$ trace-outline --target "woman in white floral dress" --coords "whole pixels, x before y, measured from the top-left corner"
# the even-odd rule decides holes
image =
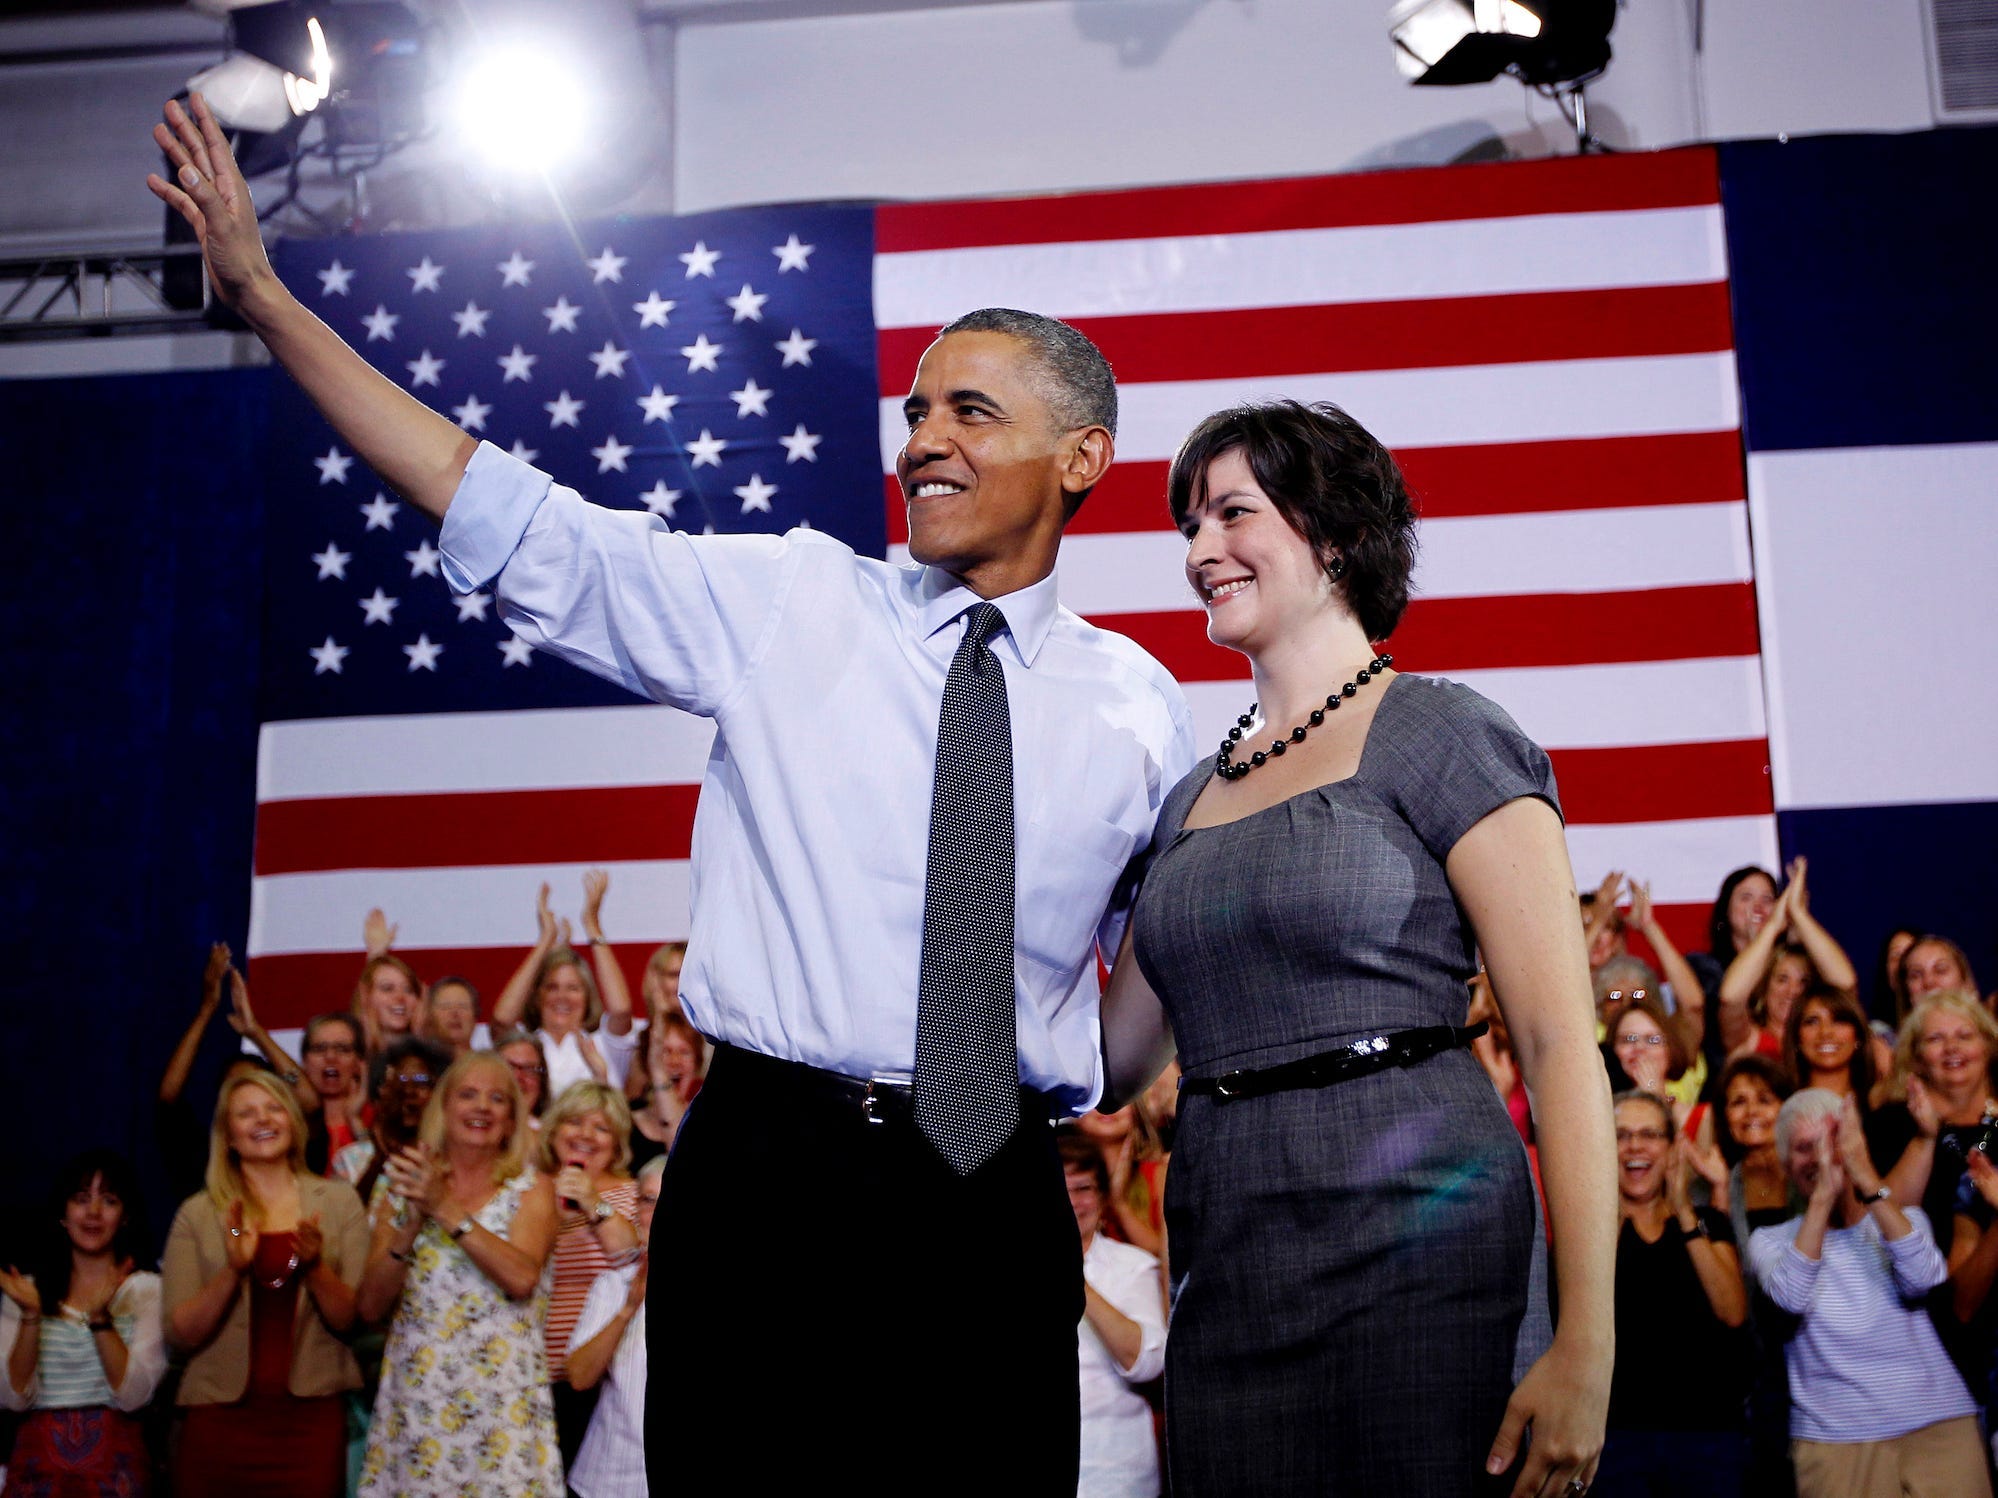
[[[374,1321],[394,1313],[358,1492],[365,1498],[431,1498],[502,1493],[523,1498],[562,1498],[564,1491],[543,1343],[557,1215],[551,1182],[525,1163],[531,1137],[523,1099],[505,1061],[490,1051],[460,1057],[439,1082],[424,1118],[420,1144],[389,1161],[379,1188],[388,1210],[379,1211],[358,1301],[362,1315]]]

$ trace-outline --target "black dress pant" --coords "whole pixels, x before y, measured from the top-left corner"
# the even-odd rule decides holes
[[[646,1460],[654,1492],[993,1493],[1071,1498],[1077,1487],[1079,1416],[1076,1329],[1084,1303],[1078,1235],[1046,1114],[1025,1106],[1022,1125],[998,1155],[968,1177],[958,1178],[917,1131],[905,1107],[881,1109],[878,1123],[856,1102],[827,1096],[804,1069],[722,1046],[667,1161],[651,1244],[647,1302]]]

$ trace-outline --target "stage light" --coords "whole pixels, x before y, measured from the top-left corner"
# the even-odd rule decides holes
[[[1398,69],[1415,84],[1443,86],[1486,82],[1506,72],[1533,86],[1571,85],[1601,73],[1611,57],[1608,37],[1615,20],[1615,0],[1399,0],[1389,12],[1388,26]]]
[[[234,10],[230,19],[230,56],[189,79],[189,91],[202,91],[224,127],[275,134],[318,107],[333,91],[333,59],[321,21],[292,0]]]
[[[498,168],[547,173],[573,158],[589,135],[590,98],[575,67],[559,50],[524,41],[488,49],[468,60],[452,93],[455,125],[464,142]]]

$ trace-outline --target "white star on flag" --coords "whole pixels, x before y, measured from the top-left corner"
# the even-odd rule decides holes
[[[460,405],[452,407],[453,414],[459,426],[469,431],[485,431],[486,419],[494,409],[491,404],[482,402],[473,394]]]
[[[517,438],[510,449],[510,455],[524,463],[533,463],[538,456],[538,450],[527,447],[522,439]]]
[[[592,270],[593,284],[601,284],[607,281],[615,283],[621,282],[621,270],[628,262],[628,257],[617,256],[607,245],[597,258],[584,261]]]
[[[520,251],[516,250],[507,261],[500,263],[497,267],[503,275],[502,287],[517,285],[527,286],[535,263],[524,258]]]
[[[816,448],[822,440],[822,435],[809,433],[803,423],[799,423],[795,431],[787,436],[780,436],[778,440],[785,447],[787,464],[801,460],[816,462]]]
[[[417,360],[406,361],[406,367],[410,370],[412,388],[427,385],[435,387],[439,385],[439,377],[445,366],[445,361],[433,357],[428,349],[424,349]]]
[[[765,483],[758,474],[752,474],[748,484],[735,487],[733,491],[742,501],[742,513],[746,514],[754,510],[768,513],[771,508],[769,501],[778,491],[778,486]]]
[[[378,304],[374,312],[365,316],[362,320],[367,330],[367,341],[389,341],[393,339],[395,326],[400,320],[399,315],[390,313],[384,304]]]
[[[727,446],[725,439],[713,437],[709,429],[703,428],[698,438],[686,443],[686,450],[690,458],[690,467],[711,466],[720,467],[720,455]]]
[[[640,329],[655,326],[665,327],[668,323],[668,314],[678,305],[675,301],[661,298],[654,289],[644,301],[632,304],[632,310],[640,314]]]
[[[394,516],[401,507],[397,502],[390,501],[384,493],[378,492],[369,504],[358,507],[367,520],[365,531],[371,531],[378,528],[387,530],[392,529]]]
[[[387,596],[379,586],[370,597],[357,600],[364,611],[364,624],[392,623],[392,615],[399,602],[396,598]]]
[[[450,314],[457,325],[458,336],[484,336],[487,321],[491,315],[489,310],[479,308],[475,301],[468,301],[464,309]]]
[[[492,596],[482,591],[478,591],[453,598],[457,611],[458,621],[462,623],[475,618],[482,622],[486,619],[487,609]]]
[[[339,549],[336,543],[329,541],[324,551],[312,554],[312,559],[318,566],[317,576],[320,581],[330,577],[344,580],[346,564],[352,559],[352,554]]]
[[[673,410],[679,400],[678,396],[665,393],[656,383],[649,394],[638,398],[636,402],[644,411],[644,423],[649,424],[654,421],[671,421]]]
[[[336,257],[326,269],[315,272],[322,284],[321,297],[332,294],[347,295],[355,272],[352,268],[344,267]]]
[[[811,366],[810,351],[817,346],[818,340],[804,337],[800,329],[794,327],[789,337],[772,345],[783,355],[783,368],[789,368],[798,365]]]
[[[540,356],[527,353],[517,342],[509,354],[497,357],[496,361],[504,372],[503,384],[517,380],[528,382],[531,378],[531,369]]]
[[[714,371],[718,369],[718,358],[723,349],[722,345],[710,342],[704,333],[698,335],[694,344],[682,346],[679,352],[689,360],[688,374],[701,370]]]
[[[342,662],[350,652],[348,648],[337,644],[329,634],[321,646],[310,648],[309,653],[315,661],[314,674],[342,673]]]
[[[762,321],[762,305],[769,300],[768,294],[757,294],[746,282],[739,293],[723,300],[734,312],[733,321],[739,323],[745,320]]]
[[[558,295],[557,303],[541,310],[549,322],[548,332],[569,331],[577,331],[577,318],[582,308],[568,303],[565,295]]]
[[[612,435],[607,437],[603,445],[590,450],[592,455],[599,460],[599,474],[613,470],[626,472],[626,459],[634,449],[629,445],[622,444]]]
[[[720,252],[708,249],[703,241],[697,241],[693,250],[677,256],[687,267],[685,277],[689,279],[698,275],[713,278],[715,264],[720,259]]]
[[[420,633],[416,643],[401,647],[409,661],[408,670],[412,672],[420,669],[435,672],[438,657],[444,648],[442,644],[430,642],[426,634]]]
[[[746,381],[745,386],[731,393],[731,398],[736,401],[738,420],[751,415],[768,416],[768,402],[773,390],[758,386],[753,377]]]
[[[644,492],[639,496],[649,511],[669,517],[673,516],[676,502],[681,497],[682,491],[670,489],[662,478],[651,490]]]
[[[584,401],[573,399],[564,389],[555,401],[544,403],[543,407],[550,415],[550,427],[564,426],[575,427],[579,425],[578,420],[579,413],[584,409]]]
[[[419,265],[407,269],[406,273],[412,280],[412,294],[428,291],[435,292],[440,289],[440,279],[445,267],[433,263],[426,254]]]
[[[335,446],[324,456],[313,460],[320,473],[319,483],[346,483],[348,469],[354,461],[353,457],[341,454]]]
[[[438,576],[441,552],[425,537],[416,549],[404,553],[405,560],[409,563],[412,577],[421,575]]]
[[[531,664],[532,656],[532,646],[523,638],[511,635],[497,644],[502,654],[505,667],[520,666],[525,667]]]
[[[607,340],[603,348],[587,355],[596,368],[596,378],[622,377],[625,363],[630,357],[630,351],[617,348],[612,341]]]
[[[794,233],[789,235],[784,245],[772,248],[772,253],[777,256],[779,273],[794,269],[803,272],[809,271],[808,258],[817,247],[801,243]]]

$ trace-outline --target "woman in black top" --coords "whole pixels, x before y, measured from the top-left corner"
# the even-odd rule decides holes
[[[1747,1298],[1731,1227],[1724,1213],[1692,1206],[1689,1193],[1690,1162],[1677,1140],[1671,1104],[1656,1094],[1631,1089],[1618,1095],[1615,1114],[1622,1224],[1618,1240],[1615,1301],[1618,1354],[1611,1387],[1608,1436],[1593,1492],[1603,1498],[1629,1495],[1734,1498],[1742,1493],[1746,1461],[1745,1370]]]

